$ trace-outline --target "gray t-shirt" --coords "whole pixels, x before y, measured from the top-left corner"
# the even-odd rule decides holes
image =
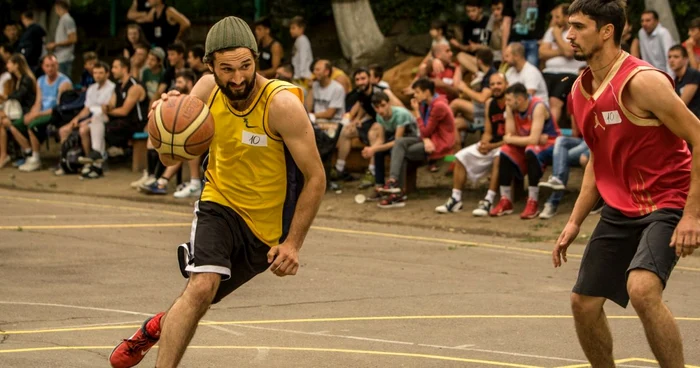
[[[71,33],[77,32],[76,24],[73,18],[66,12],[59,20],[55,35],[55,43],[61,43],[68,40],[68,35]],[[69,46],[57,46],[54,52],[59,63],[74,61],[74,53],[75,45],[73,44]]]
[[[336,123],[340,123],[342,119],[342,116],[345,111],[345,91],[342,85],[335,80],[331,80],[330,84],[323,88],[318,81],[314,81],[312,86],[313,94],[313,110],[315,114],[325,111],[330,108],[336,108],[336,111],[334,115],[330,120]]]
[[[310,42],[306,35],[300,35],[295,41],[293,49],[292,64],[294,67],[295,72],[294,79],[299,79],[304,78],[309,79],[313,76],[310,69],[313,61],[313,55]]]

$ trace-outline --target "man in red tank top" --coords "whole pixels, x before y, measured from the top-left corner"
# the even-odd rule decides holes
[[[576,0],[569,9],[571,27],[567,35],[577,59],[587,61],[589,66],[572,86],[572,108],[576,123],[591,151],[590,160],[586,168],[580,193],[568,222],[553,250],[554,267],[560,267],[562,257],[566,263],[566,249],[577,236],[581,224],[601,196],[606,203],[597,226],[585,251],[571,299],[573,314],[580,344],[593,367],[613,367],[612,339],[603,308],[607,298],[625,308],[630,300],[643,324],[649,343],[661,367],[684,367],[681,337],[672,315],[662,301],[662,293],[671,272],[680,257],[690,255],[700,242],[700,178],[691,178],[691,165],[700,173],[700,159],[692,160],[686,141],[696,147],[700,142],[700,122],[674,92],[672,81],[669,76],[621,50],[620,41],[625,22],[625,2],[621,0]]]

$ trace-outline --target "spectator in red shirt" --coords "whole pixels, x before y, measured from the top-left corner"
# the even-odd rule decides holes
[[[683,44],[687,51],[689,55],[689,62],[690,66],[694,69],[699,69],[700,63],[700,17],[694,19],[690,22],[689,27],[688,33],[689,37]]]

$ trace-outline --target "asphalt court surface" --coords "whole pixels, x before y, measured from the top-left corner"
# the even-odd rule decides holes
[[[267,271],[209,310],[182,362],[181,367],[561,367],[588,367],[578,344],[568,303],[570,290],[576,278],[583,246],[572,245],[570,261],[561,270],[551,268],[551,244],[514,242],[508,239],[388,225],[356,223],[318,218],[300,254],[301,268],[297,276],[280,279]],[[132,334],[145,318],[168,307],[186,285],[177,268],[175,247],[189,237],[192,215],[189,207],[63,195],[52,195],[0,190],[0,270],[0,367],[108,367],[107,357],[116,343]],[[680,326],[688,365],[700,365],[700,287],[700,257],[681,259],[664,295]],[[615,357],[620,367],[657,367],[631,305],[625,310],[609,302],[606,306],[615,342]],[[140,366],[153,366],[157,352],[154,348]],[[465,221],[477,221],[465,215]]]

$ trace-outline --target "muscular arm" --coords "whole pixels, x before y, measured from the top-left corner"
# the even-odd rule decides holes
[[[544,125],[544,121],[546,117],[547,113],[546,109],[543,104],[538,104],[535,108],[533,113],[532,124],[530,131],[530,135],[526,137],[514,136],[510,136],[508,143],[519,146],[537,145],[540,139]]]
[[[679,96],[675,93],[670,82],[661,73],[653,72],[641,72],[632,78],[628,83],[622,94],[622,102],[628,107],[644,106],[643,110],[637,113],[639,116],[650,115],[654,116],[676,135],[685,140],[694,147],[691,174],[691,181],[684,214],[696,218],[700,218],[700,149],[696,149],[700,146],[700,121],[686,106]],[[633,113],[637,110],[630,109]],[[655,91],[649,94],[648,91]]]
[[[111,117],[123,117],[129,115],[129,114],[138,102],[143,100],[143,98],[146,98],[145,94],[145,90],[139,85],[135,85],[128,89],[126,100],[122,106],[113,110],[109,111],[108,115]]]
[[[546,61],[550,59],[558,56],[562,56],[562,53],[560,49],[555,49],[553,48],[551,43],[549,42],[543,42],[540,44],[539,51],[540,59],[544,61]]]
[[[295,95],[286,91],[282,91],[276,95],[271,103],[269,113],[269,124],[272,131],[280,135],[291,154],[297,166],[303,174],[305,181],[295,211],[287,239],[284,243],[290,243],[297,249],[301,248],[309,228],[318,210],[322,198],[325,192],[326,183],[325,174],[315,142],[314,132],[302,104]]]
[[[461,84],[465,87],[459,89],[463,92],[463,93],[467,95],[470,99],[481,104],[485,104],[487,100],[489,100],[492,95],[492,92],[490,88],[482,88],[481,92],[477,92],[472,89],[468,86]]]
[[[335,108],[329,108],[322,112],[314,112],[314,113],[317,118],[326,119],[331,119],[335,116],[337,109]]]
[[[573,224],[580,227],[581,224],[593,208],[600,197],[595,181],[594,163],[594,156],[592,151],[590,154],[589,162],[585,168],[580,192],[568,221],[568,223]]]
[[[387,151],[393,148],[395,141],[404,136],[405,132],[405,126],[398,126],[396,129],[395,133],[394,140],[382,144],[377,146],[376,149],[377,152],[382,152]]]
[[[127,19],[138,23],[144,23],[149,21],[149,12],[139,12],[137,9],[137,2],[138,1],[134,0],[131,6],[128,11],[127,15]],[[152,22],[152,18],[150,21]]]

